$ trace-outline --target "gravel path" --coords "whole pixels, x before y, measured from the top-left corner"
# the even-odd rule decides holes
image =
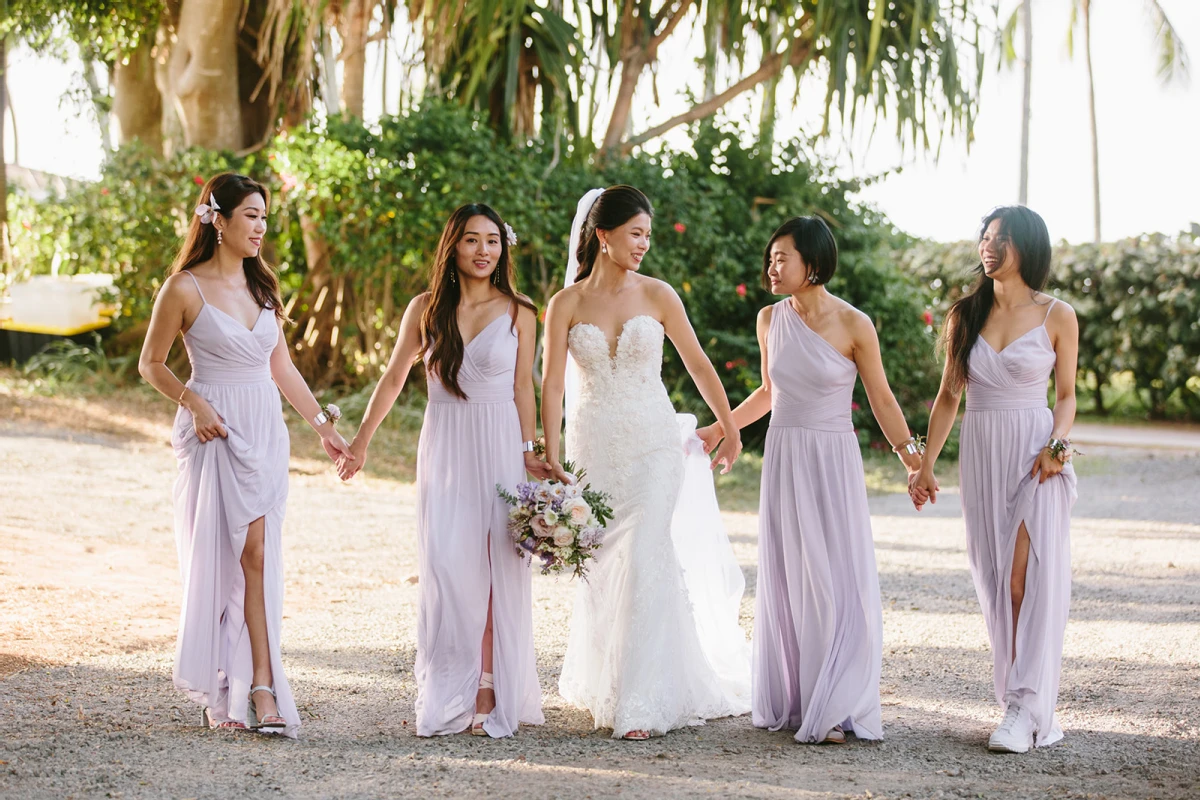
[[[966,564],[957,496],[949,489],[937,506],[916,514],[902,495],[872,498],[872,511],[884,606],[884,742],[830,747],[799,746],[786,734],[756,730],[744,716],[642,743],[615,742],[591,730],[588,714],[566,706],[556,691],[573,585],[535,576],[534,612],[547,724],[498,741],[459,736],[424,741],[413,734],[416,583],[413,486],[375,478],[342,485],[322,463],[294,457],[285,539],[287,585],[284,656],[305,722],[300,741],[198,728],[199,711],[171,687],[170,675],[179,585],[168,495],[175,468],[162,424],[131,421],[120,437],[0,417],[0,798],[82,797],[171,798],[436,796],[870,798],[915,797],[1049,798],[1190,798],[1200,796],[1200,457],[1099,454],[1085,458],[1073,530],[1075,590],[1059,708],[1067,736],[1063,744],[1022,757],[992,755],[982,746],[1000,714],[990,701],[990,656]],[[755,515],[730,513],[725,519],[751,588],[755,578]],[[748,591],[742,618],[749,629],[753,594]]]

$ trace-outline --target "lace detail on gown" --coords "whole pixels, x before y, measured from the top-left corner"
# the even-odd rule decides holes
[[[702,526],[693,526],[694,509],[687,515],[688,531],[672,530],[685,474],[685,457],[680,425],[660,377],[664,336],[662,325],[650,316],[636,316],[626,322],[618,338],[615,357],[602,330],[588,323],[577,324],[567,338],[580,372],[579,402],[568,414],[567,451],[595,488],[611,493],[614,518],[587,582],[579,585],[559,690],[566,699],[591,710],[597,728],[613,728],[615,737],[636,729],[660,733],[715,717],[745,713],[749,708],[749,649],[736,617],[743,583],[713,500]],[[672,536],[696,539],[702,559],[689,552],[684,559]],[[705,468],[702,475],[712,495],[712,481]]]

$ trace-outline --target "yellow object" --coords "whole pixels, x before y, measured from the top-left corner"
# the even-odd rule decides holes
[[[0,330],[6,330],[18,332],[64,336],[72,336],[106,327],[111,324],[111,320],[106,319],[72,328],[65,328],[39,325],[28,323],[17,323],[10,320],[0,320]]]

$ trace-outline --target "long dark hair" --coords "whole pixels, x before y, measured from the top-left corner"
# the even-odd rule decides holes
[[[535,304],[512,289],[515,276],[504,220],[487,204],[474,203],[461,206],[452,213],[444,226],[431,269],[430,295],[420,322],[421,352],[428,351],[427,368],[435,373],[446,388],[453,394],[463,399],[468,397],[457,382],[464,355],[464,344],[457,320],[457,310],[461,295],[460,283],[457,277],[457,245],[463,236],[467,222],[474,216],[484,216],[495,224],[499,232],[501,244],[501,254],[491,280],[497,289],[516,303],[536,312]]]
[[[1023,282],[1035,292],[1043,290],[1049,275],[1051,259],[1051,245],[1047,227],[1041,216],[1024,206],[1000,206],[983,219],[979,235],[980,242],[993,221],[1000,220],[1001,260],[1007,258],[1008,248],[1013,247],[1019,257],[1019,271]],[[948,313],[938,345],[946,354],[948,365],[947,374],[951,387],[959,389],[966,385],[969,371],[969,356],[994,305],[994,280],[986,274],[982,262],[974,268],[978,278],[971,292],[954,303]]]
[[[770,290],[769,270],[771,262],[771,246],[783,236],[790,236],[808,271],[807,278],[809,283],[816,285],[828,283],[837,271],[838,253],[836,241],[827,223],[819,216],[805,216],[788,219],[773,233],[764,250],[762,272],[760,277],[762,289]]]
[[[627,185],[618,185],[606,189],[594,203],[581,230],[580,241],[576,254],[579,264],[575,282],[581,281],[590,275],[600,251],[600,243],[597,230],[609,231],[619,227],[642,212],[653,218],[654,212],[650,202],[646,195],[634,187]]]
[[[211,178],[202,188],[197,203],[211,205],[215,197],[221,216],[231,219],[233,213],[249,195],[257,193],[263,198],[264,205],[269,208],[270,196],[266,187],[249,177],[233,173],[222,173]],[[273,270],[262,257],[261,250],[257,254],[243,259],[243,269],[249,291],[260,308],[271,308],[278,319],[287,320],[281,300],[279,282]],[[210,223],[204,223],[189,209],[191,220],[184,242],[169,271],[169,276],[189,269],[214,257],[217,245],[216,227]]]

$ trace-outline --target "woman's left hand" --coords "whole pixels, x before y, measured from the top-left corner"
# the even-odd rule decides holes
[[[346,459],[353,460],[353,455],[349,445],[341,434],[334,430],[331,434],[321,436],[322,445],[326,453],[331,459],[340,469],[343,463]]]
[[[720,474],[726,474],[731,470],[739,455],[742,449],[742,444],[739,435],[735,434],[734,435],[725,437],[718,449],[716,455],[712,460],[710,468],[715,469],[718,464],[724,465]]]
[[[1060,461],[1051,454],[1049,448],[1043,448],[1036,459],[1031,471],[1031,477],[1038,477],[1039,483],[1044,483],[1046,479],[1058,474],[1064,469],[1065,463]]]

